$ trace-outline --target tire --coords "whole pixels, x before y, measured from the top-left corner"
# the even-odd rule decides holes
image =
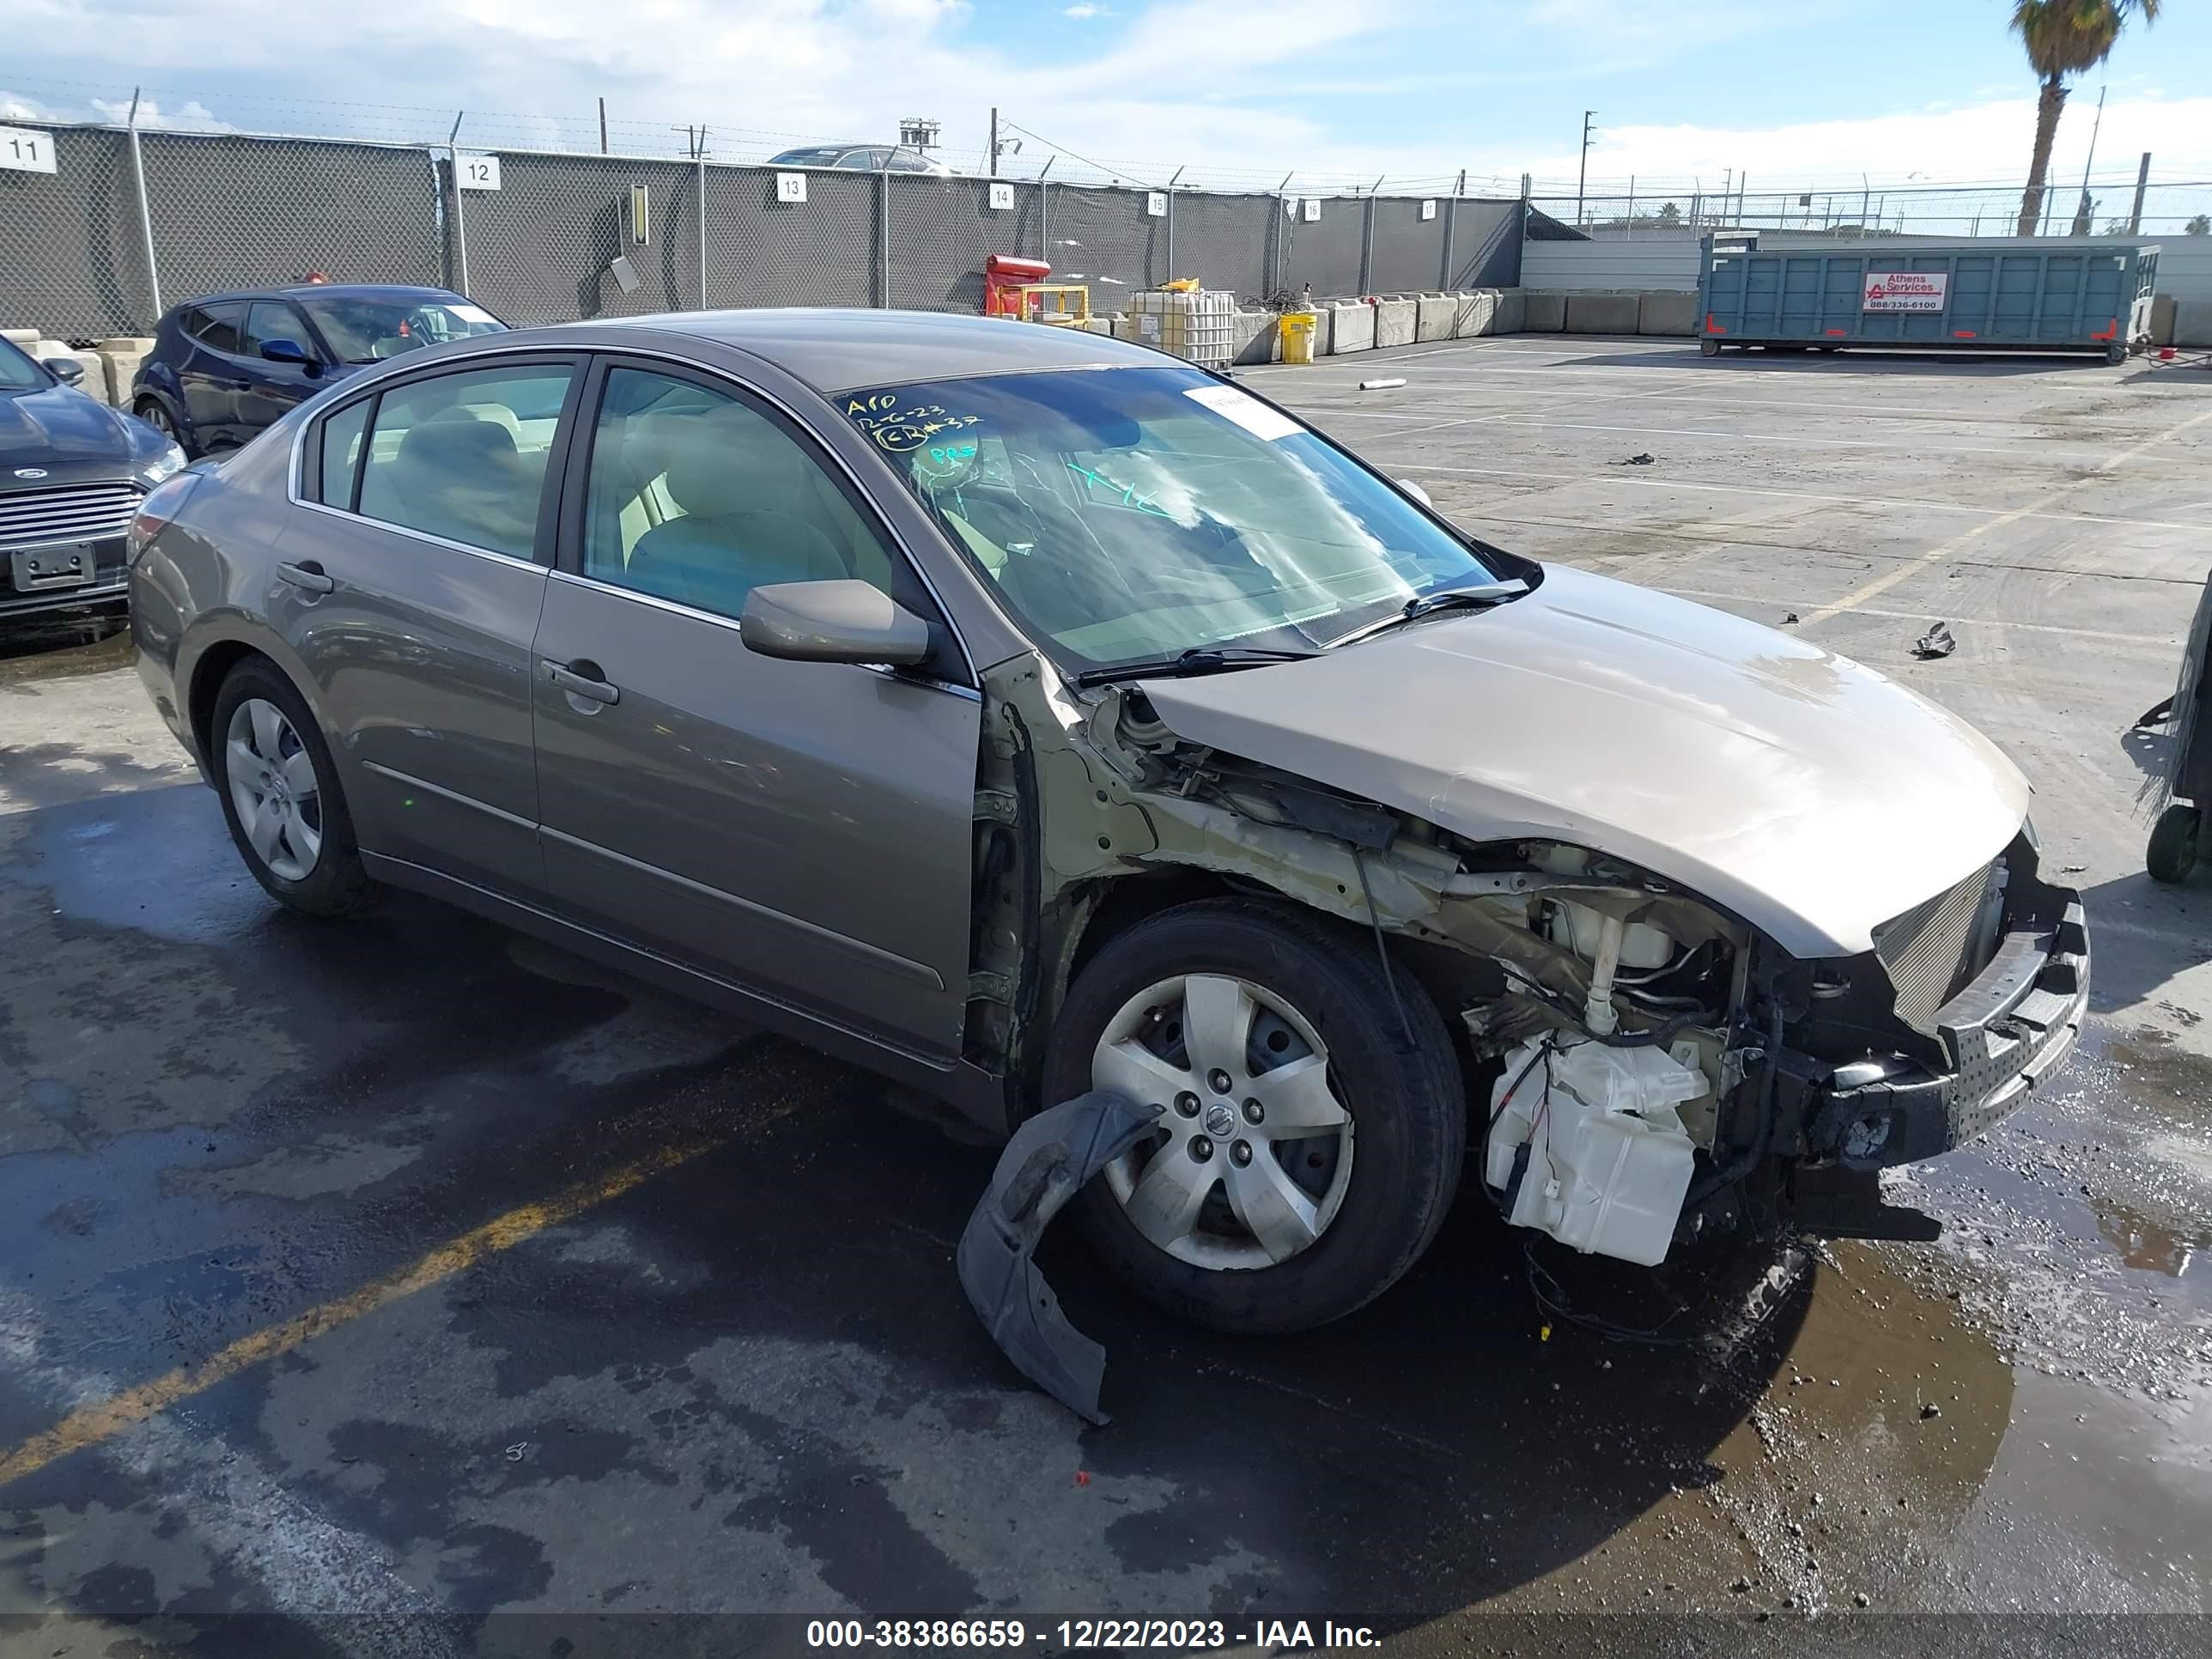
[[[2129,356],[2128,347],[2118,342],[2106,346],[2106,361],[2108,365],[2118,366],[2125,362]]]
[[[1102,1085],[1169,1095],[1158,1135],[1106,1169],[1079,1198],[1074,1209],[1098,1254],[1134,1291],[1166,1310],[1198,1324],[1245,1334],[1307,1330],[1343,1317],[1383,1292],[1419,1259],[1449,1210],[1465,1152],[1468,1110],[1457,1056],[1436,1006],[1411,972],[1394,976],[1413,1038],[1409,1048],[1370,939],[1289,905],[1227,898],[1182,905],[1146,920],[1108,944],[1078,976],[1056,1024],[1046,1058],[1044,1101],[1055,1103]],[[1203,996],[1217,1034],[1234,1030],[1221,1011],[1246,1022],[1230,1090],[1214,1089],[1182,1034],[1191,996]],[[1145,1178],[1159,1174],[1173,1194],[1148,1235],[1128,1207]],[[1333,1108],[1338,1124],[1309,1137],[1266,1133],[1265,1110],[1299,1125],[1324,1122]],[[1316,1054],[1312,1037],[1325,1063],[1296,1074],[1289,1067]],[[1199,1038],[1211,1060],[1230,1052],[1218,1042]],[[1269,1214],[1265,1241],[1246,1216]],[[1204,1183],[1196,1207],[1182,1195]]]
[[[353,913],[367,904],[372,891],[331,757],[316,720],[290,681],[264,658],[246,658],[231,670],[217,694],[210,730],[209,765],[232,837],[250,872],[274,899],[303,914],[327,918]],[[250,831],[243,815],[270,795],[276,796],[275,840],[265,829]],[[245,766],[274,757],[290,763],[289,769],[271,766],[257,777],[245,772]],[[255,811],[257,825],[271,822]],[[301,759],[311,778],[300,777]]]
[[[149,398],[140,400],[134,411],[138,417],[190,454],[191,447],[185,439],[167,405],[158,399]]]
[[[1700,355],[1708,357],[1715,357],[1719,355],[1721,349],[1721,342],[1714,338],[1707,337],[1700,340],[1698,346]]]
[[[2197,863],[2200,813],[2197,805],[2174,802],[2163,811],[2150,833],[2145,852],[2145,872],[2156,882],[2178,885],[2188,878]]]

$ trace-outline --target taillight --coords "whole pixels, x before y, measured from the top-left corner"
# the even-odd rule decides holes
[[[161,531],[172,521],[198,481],[199,474],[188,471],[173,476],[154,488],[143,499],[126,532],[126,563],[134,565]]]

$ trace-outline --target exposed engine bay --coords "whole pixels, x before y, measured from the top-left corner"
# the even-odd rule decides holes
[[[2062,1054],[2086,980],[2086,941],[2053,932],[2069,895],[2039,883],[2030,836],[1876,933],[1872,952],[1809,961],[1791,956],[1746,921],[1602,849],[1545,837],[1475,842],[1425,819],[1177,736],[1137,685],[1079,696],[1030,657],[989,676],[976,848],[979,904],[968,1040],[970,1059],[1019,1085],[1091,941],[1121,917],[1196,890],[1273,895],[1328,913],[1370,938],[1389,974],[1420,986],[1462,1034],[1471,1144],[1487,1194],[1509,1220],[1582,1250],[1657,1265],[1677,1239],[1721,1228],[1927,1238],[1935,1224],[1881,1201],[1877,1169],[1941,1151],[1973,1113],[1936,1114],[1942,1141],[1930,1144],[1925,1108],[1966,1068],[1936,1012],[1990,969],[2012,924],[2044,926],[2043,950],[2009,994],[2047,997],[2021,1040]],[[2060,969],[2080,951],[2080,986]]]

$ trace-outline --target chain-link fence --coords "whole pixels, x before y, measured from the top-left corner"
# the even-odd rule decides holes
[[[149,331],[166,306],[226,289],[294,283],[317,271],[333,280],[451,286],[518,325],[712,307],[821,305],[981,311],[986,259],[994,253],[1046,259],[1055,281],[1089,285],[1095,314],[1122,310],[1127,295],[1185,276],[1255,302],[1310,289],[1317,295],[1512,283],[1517,277],[1517,202],[1371,196],[1305,198],[912,173],[779,169],[709,161],[411,145],[78,126],[50,129],[52,171],[0,170],[0,323],[71,338]]]
[[[1544,221],[1532,227],[1532,234],[1602,240],[1691,240],[1711,229],[1753,229],[1831,236],[1839,240],[1901,236],[1960,240],[2019,234],[2025,193],[2018,184],[1894,188],[1871,185],[1752,191],[1738,186],[1708,194],[1700,189],[1537,196],[1531,204]],[[2144,181],[2138,205],[2136,178],[2130,173],[2049,185],[2041,198],[2033,234],[2059,236],[2126,236],[2158,240],[2212,234],[2212,180]]]

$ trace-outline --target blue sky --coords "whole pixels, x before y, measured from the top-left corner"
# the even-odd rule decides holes
[[[0,0],[0,91],[15,118],[94,113],[146,84],[159,112],[258,130],[342,131],[416,139],[448,108],[477,111],[463,137],[489,147],[594,139],[593,99],[609,98],[618,148],[666,149],[671,125],[705,121],[720,154],[759,155],[781,138],[885,137],[905,113],[939,118],[948,151],[979,154],[993,103],[1028,133],[1009,170],[1030,171],[1058,148],[1149,184],[1184,166],[1200,181],[1272,185],[1295,166],[1309,178],[1515,180],[1522,171],[1571,185],[1582,110],[1599,111],[1592,179],[1674,190],[1747,170],[1753,186],[1834,183],[2016,179],[2025,170],[2034,88],[1998,0],[1719,0],[1682,9],[1634,0],[1522,0],[1517,4],[1374,0],[388,0],[355,8],[279,0]],[[2134,30],[2069,104],[2057,148],[2059,176],[2078,181],[2100,79],[2109,87],[2098,173],[2128,174],[2144,148],[2166,179],[2212,177],[2212,7],[2171,0],[2160,24]]]

